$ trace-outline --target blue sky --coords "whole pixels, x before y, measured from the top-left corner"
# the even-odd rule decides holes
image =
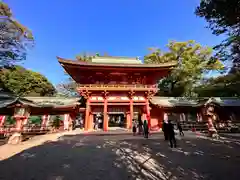
[[[158,47],[163,48],[171,40],[184,41],[192,39],[204,45],[212,46],[220,42],[221,39],[211,34],[210,30],[205,28],[207,22],[195,16],[194,11],[200,0],[98,0],[70,0],[66,1],[62,0],[5,0],[4,2],[8,3],[12,10],[16,19],[33,31],[36,43],[35,47],[30,51],[26,61],[22,64],[27,68],[42,73],[55,85],[66,80],[62,67],[57,62],[56,56],[67,58],[73,58],[78,54],[82,52],[97,52],[102,53],[106,52],[110,55],[115,56],[143,57],[148,52],[147,47]]]

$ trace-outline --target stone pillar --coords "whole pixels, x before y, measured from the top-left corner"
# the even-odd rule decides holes
[[[6,120],[6,116],[0,116],[0,127],[4,126],[5,120]]]
[[[104,100],[104,109],[103,116],[104,114],[103,126],[103,130],[106,131],[108,130],[108,118],[107,103],[107,97],[105,93]]]

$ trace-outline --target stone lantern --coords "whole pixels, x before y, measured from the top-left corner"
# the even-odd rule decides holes
[[[16,131],[20,131],[22,129],[22,125],[25,125],[27,123],[27,119],[28,119],[30,113],[29,108],[18,105],[14,108],[14,117],[16,121]]]
[[[22,140],[22,136],[21,132],[23,128],[23,125],[27,123],[27,119],[28,119],[30,113],[29,108],[21,106],[20,104],[17,104],[14,109],[14,118],[16,121],[15,131],[9,139],[8,142],[10,144],[17,144],[21,142]]]

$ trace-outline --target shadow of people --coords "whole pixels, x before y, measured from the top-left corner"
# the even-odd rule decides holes
[[[150,139],[146,140],[140,137],[127,135],[119,136],[95,136],[73,135],[61,136],[58,141],[52,142],[47,142],[39,146],[33,147],[0,162],[0,167],[1,171],[0,175],[0,179],[9,180],[15,179],[20,180],[80,180],[78,179],[90,180],[94,179],[109,180],[147,179],[151,180],[168,179],[223,179],[223,177],[227,177],[231,179],[238,179],[240,174],[238,170],[239,158],[234,157],[237,150],[228,148],[220,144],[212,144],[210,141],[198,139],[183,140],[178,142],[182,148],[172,149],[165,145],[163,138],[159,140],[159,137],[153,135]],[[225,155],[230,157],[222,158]],[[211,155],[215,152],[215,156]]]

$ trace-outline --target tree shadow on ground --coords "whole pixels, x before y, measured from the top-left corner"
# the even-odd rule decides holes
[[[179,148],[173,149],[169,148],[168,143],[161,138],[152,136],[150,139],[143,139],[142,137],[122,136],[95,136],[70,135],[62,136],[58,141],[52,142],[47,142],[41,145],[26,150],[8,159],[1,161],[0,166],[1,171],[0,175],[0,179],[9,180],[76,180],[82,179],[85,180],[111,180],[144,179],[153,180],[182,179],[186,180],[195,179],[215,179],[219,180],[224,179],[239,179],[240,172],[238,167],[240,162],[240,158],[238,155],[238,149],[234,148],[230,148],[224,144],[201,139],[185,139],[178,141]]]

